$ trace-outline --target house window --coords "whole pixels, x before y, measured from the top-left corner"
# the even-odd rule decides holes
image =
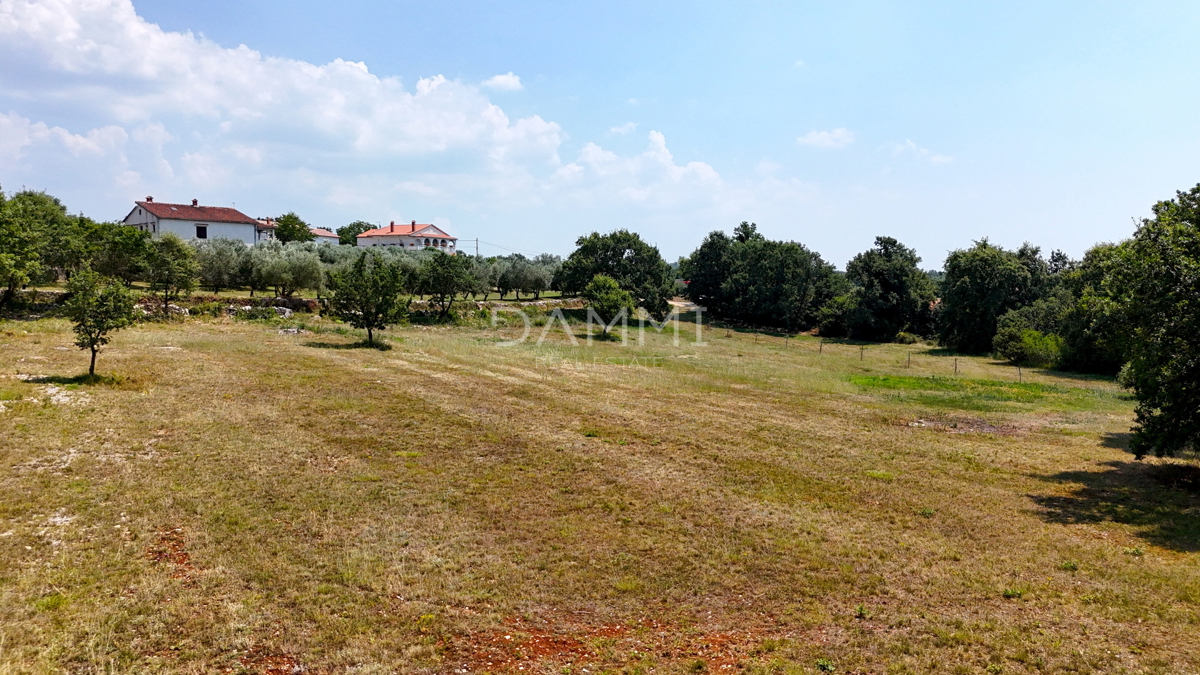
[[[196,233],[195,235],[197,239],[207,239],[207,225],[196,225]]]

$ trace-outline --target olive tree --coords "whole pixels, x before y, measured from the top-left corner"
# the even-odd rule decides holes
[[[163,314],[167,314],[171,302],[179,298],[182,294],[189,293],[195,288],[199,267],[194,249],[173,233],[165,233],[152,242],[147,259],[147,272],[146,277],[152,292],[160,298]]]
[[[404,268],[396,262],[384,260],[377,251],[362,251],[352,263],[329,274],[329,288],[331,292],[328,302],[329,313],[355,327],[367,330],[367,345],[373,345],[373,334],[375,330],[382,330],[401,320],[406,310],[406,304],[401,303],[401,294],[406,290],[407,280]]]
[[[109,334],[130,325],[135,319],[136,306],[133,294],[120,280],[102,277],[94,271],[86,269],[73,274],[67,286],[69,297],[66,303],[67,314],[74,324],[75,344],[81,349],[90,349],[89,376],[94,376],[97,355],[103,346],[110,342]]]

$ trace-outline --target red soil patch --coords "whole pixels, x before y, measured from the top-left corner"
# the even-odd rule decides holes
[[[625,624],[589,624],[570,619],[559,619],[533,622],[514,617],[506,620],[504,629],[475,633],[451,648],[448,664],[456,671],[531,672],[557,670],[569,666],[615,667],[629,662],[650,661],[656,664],[703,661],[703,667],[710,671],[734,672],[755,657],[768,633],[765,629],[750,628],[741,630],[705,630],[701,627],[683,628],[645,619]]]
[[[190,562],[190,555],[186,549],[186,543],[182,528],[177,528],[160,532],[157,544],[149,549],[146,554],[148,558],[157,563],[169,563],[175,568],[171,574],[171,578],[182,578],[189,579],[198,571]]]
[[[270,655],[253,652],[240,657],[239,662],[245,672],[253,673],[257,675],[298,675],[307,669],[294,658],[288,655]]]

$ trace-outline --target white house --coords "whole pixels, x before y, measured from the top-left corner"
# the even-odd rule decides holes
[[[149,195],[145,201],[137,201],[134,208],[124,219],[124,224],[136,227],[155,236],[169,232],[185,239],[209,239],[224,238],[240,240],[250,245],[257,242],[274,238],[275,224],[269,220],[256,220],[232,208],[222,207],[202,206],[194,199],[190,205],[155,202]]]
[[[333,245],[340,245],[340,239],[338,235],[330,230],[325,228],[310,228],[311,233],[315,236],[314,242],[319,244],[322,243],[329,243]]]
[[[409,250],[421,250],[432,247],[453,255],[456,251],[457,239],[432,224],[418,224],[415,220],[408,224],[397,225],[394,221],[387,226],[370,230],[357,236],[358,247],[381,246],[399,246]]]

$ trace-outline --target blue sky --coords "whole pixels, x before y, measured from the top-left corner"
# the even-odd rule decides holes
[[[231,204],[256,216],[295,210],[314,224],[334,228],[356,219],[437,222],[456,235],[523,251],[568,253],[579,234],[627,226],[659,246],[668,260],[689,253],[709,231],[753,219],[768,236],[801,241],[839,266],[884,233],[917,248],[927,267],[939,267],[947,252],[983,237],[1010,247],[1025,241],[1079,255],[1094,242],[1124,238],[1153,202],[1200,182],[1198,94],[1200,6],[1190,3],[773,3],[327,2],[54,0],[0,0],[0,186],[45,189],[95,218],[120,218],[134,198]]]

